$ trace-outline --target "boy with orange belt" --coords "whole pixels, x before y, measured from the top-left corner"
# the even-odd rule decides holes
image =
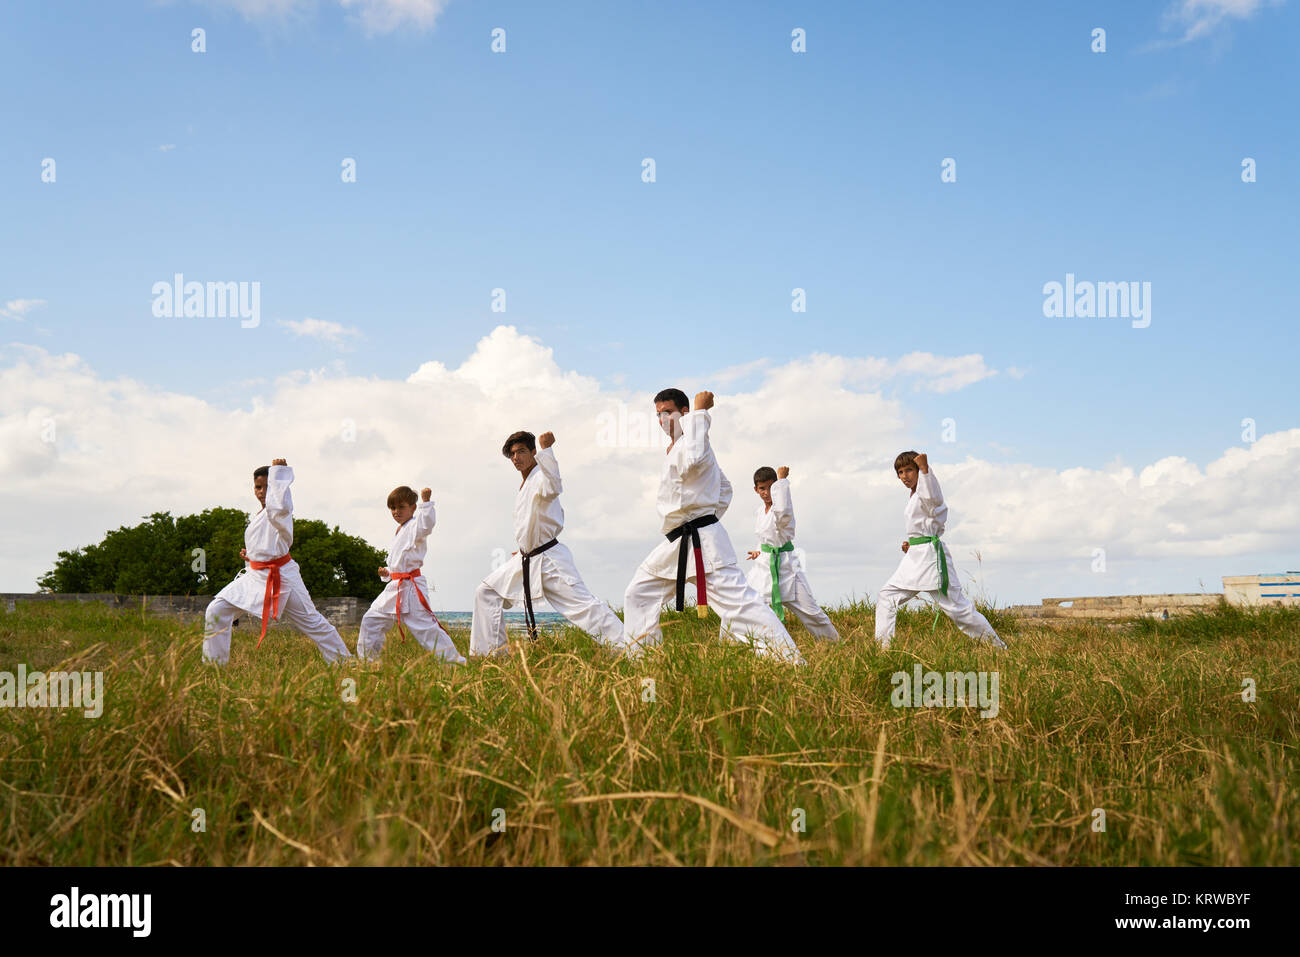
[[[421,490],[417,508],[417,495],[411,487],[401,486],[389,493],[387,505],[398,526],[388,553],[387,566],[379,568],[379,577],[389,584],[376,598],[362,619],[357,649],[358,657],[364,660],[376,660],[382,652],[387,629],[395,622],[404,636],[407,627],[419,644],[448,663],[464,664],[465,660],[433,613],[428,598],[429,586],[421,571],[427,548],[427,539],[436,524],[436,512],[429,487]]]
[[[299,568],[289,553],[293,538],[292,502],[289,489],[295,475],[284,459],[275,459],[270,467],[264,466],[254,470],[254,494],[263,507],[251,520],[245,531],[245,547],[241,552],[247,567],[212,600],[205,612],[204,659],[224,666],[229,660],[232,621],[241,612],[262,618],[258,646],[264,640],[269,621],[275,619],[285,621],[316,643],[326,661],[333,662],[352,657],[335,628],[317,611],[302,580]]]

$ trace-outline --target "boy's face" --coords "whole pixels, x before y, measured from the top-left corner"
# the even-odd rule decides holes
[[[516,442],[511,446],[509,458],[512,464],[521,474],[525,475],[530,472],[535,464],[535,456],[523,442]]]
[[[265,508],[265,501],[267,486],[267,476],[257,476],[254,480],[254,493],[261,506]]]
[[[897,475],[902,482],[910,491],[914,491],[916,487],[918,479],[919,471],[915,465],[905,465],[897,470]]]
[[[399,525],[404,524],[413,516],[415,509],[415,505],[400,502],[395,506],[389,509],[394,519]]]
[[[772,503],[770,492],[771,487],[775,482],[772,480],[766,480],[757,483],[754,487],[756,492],[765,505],[770,507]]]

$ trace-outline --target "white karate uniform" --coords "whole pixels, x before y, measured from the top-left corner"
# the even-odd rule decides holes
[[[486,577],[476,590],[471,630],[470,655],[491,655],[505,648],[508,640],[502,608],[524,603],[522,554],[557,538],[564,526],[564,513],[558,498],[563,490],[557,461],[551,447],[537,450],[534,464],[517,493],[514,506],[514,534],[520,551]],[[546,551],[529,559],[529,586],[535,612],[541,600],[600,643],[621,650],[627,645],[623,624],[607,604],[592,595],[581,578],[569,548],[559,542]]]
[[[940,544],[945,554],[949,581],[947,597],[940,593],[941,577],[938,557],[933,543],[910,545],[893,575],[879,593],[875,615],[875,638],[887,648],[894,634],[897,607],[921,592],[926,592],[942,612],[952,619],[959,629],[970,637],[989,640],[997,647],[1006,647],[987,620],[963,593],[951,552],[941,540]],[[917,485],[904,510],[907,537],[942,536],[949,513],[932,467],[929,472],[919,472]]]
[[[783,607],[793,612],[813,636],[836,641],[840,636],[826,613],[816,601],[804,574],[797,562],[794,551],[777,552],[778,563],[777,578]],[[760,544],[778,548],[793,541],[796,527],[788,479],[782,478],[772,483],[769,491],[772,503],[770,510],[760,500],[756,515],[756,531]],[[748,585],[771,604],[772,586],[771,555],[760,548],[758,558],[752,560],[746,575]]]
[[[804,662],[792,638],[761,595],[750,588],[738,567],[734,549],[721,522],[698,529],[705,572],[707,602],[722,618],[721,637],[750,644],[758,653],[800,663]],[[710,415],[707,410],[695,410],[679,418],[682,433],[665,455],[657,498],[662,533],[666,535],[684,523],[710,514],[721,518],[731,503],[732,487],[718,465],[709,440]],[[636,647],[636,654],[661,642],[660,612],[675,596],[680,541],[663,540],[640,565],[625,594],[624,617],[628,638]],[[687,583],[695,582],[696,573],[693,553],[687,561]]]
[[[389,584],[374,600],[362,619],[357,650],[359,658],[370,660],[378,658],[384,646],[387,631],[397,620],[397,607],[399,595],[401,599],[401,624],[421,646],[450,663],[465,664],[465,659],[456,648],[447,632],[419,600],[421,593],[428,602],[429,590],[426,577],[422,574],[414,579],[394,579],[389,575],[380,576]],[[386,567],[389,572],[406,573],[422,568],[427,548],[427,539],[436,524],[435,502],[420,501],[417,505],[414,515],[396,530],[388,553]]]
[[[223,665],[229,660],[232,621],[240,612],[258,618],[262,615],[267,582],[272,569],[253,569],[247,565],[208,605],[205,615],[204,659]],[[264,508],[253,517],[245,531],[246,560],[262,562],[275,560],[289,552],[293,538],[292,502],[289,489],[294,477],[292,467],[270,466]],[[296,561],[291,560],[280,567],[281,585],[278,618],[314,640],[327,662],[352,657],[335,628],[316,609],[304,584]]]

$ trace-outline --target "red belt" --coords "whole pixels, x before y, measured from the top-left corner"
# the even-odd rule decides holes
[[[432,617],[436,625],[441,626],[433,612],[423,593],[415,583],[414,579],[422,575],[420,568],[408,572],[389,572],[390,579],[398,581],[411,581],[419,601]],[[401,624],[402,602],[402,593],[403,589],[399,586],[397,594],[396,616],[400,634],[405,640],[406,634]]]
[[[262,626],[257,647],[259,647],[266,634],[269,618],[278,618],[281,587],[282,583],[280,569],[284,565],[291,560],[291,555],[287,552],[284,556],[266,562],[262,562],[249,560],[249,567],[255,570],[269,569],[262,613]]]

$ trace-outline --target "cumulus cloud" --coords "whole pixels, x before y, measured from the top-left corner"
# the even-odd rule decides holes
[[[282,455],[296,468],[295,503],[299,516],[321,518],[382,546],[393,532],[384,497],[396,484],[433,487],[439,514],[426,565],[441,610],[468,610],[475,584],[512,551],[511,509],[518,478],[499,451],[502,439],[516,429],[553,430],[565,484],[566,539],[593,591],[617,606],[638,563],[659,540],[654,501],[665,438],[654,421],[651,395],[668,384],[692,392],[718,382],[642,382],[614,388],[559,364],[546,344],[504,325],[493,329],[460,364],[426,361],[402,381],[348,376],[340,367],[250,383],[247,403],[232,409],[126,378],[106,379],[78,357],[18,344],[0,348],[0,471],[7,477],[0,512],[8,546],[0,557],[0,590],[28,590],[60,551],[98,541],[104,531],[162,509],[181,515],[217,505],[256,507],[247,483],[250,469]],[[1067,469],[944,457],[942,446],[930,450],[952,511],[946,537],[966,584],[1004,601],[1061,595],[1195,589],[1196,561],[1225,574],[1260,571],[1251,555],[1287,553],[1300,529],[1300,499],[1286,495],[1300,469],[1300,429],[1291,429],[1227,451],[1203,468],[1178,456],[1141,464]],[[890,469],[894,454],[916,444],[905,401],[910,386],[933,380],[953,390],[991,375],[979,357],[865,358],[818,354],[754,369],[747,392],[715,387],[714,447],[737,493],[724,522],[739,550],[752,546],[754,509],[751,474],[759,465],[790,465],[799,532],[812,584],[823,603],[874,594],[898,561],[906,494]],[[1089,570],[1098,548],[1105,549],[1110,578]],[[1193,577],[1174,589],[1155,585],[1180,575]]]

